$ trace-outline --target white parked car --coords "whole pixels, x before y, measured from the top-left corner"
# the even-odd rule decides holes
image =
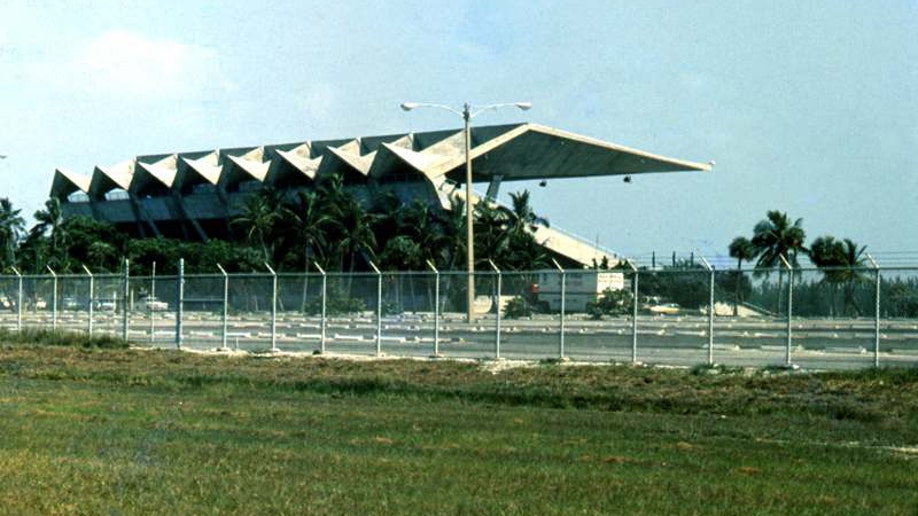
[[[115,311],[116,307],[116,301],[113,299],[100,299],[95,301],[94,308],[101,311]]]
[[[74,297],[64,297],[61,301],[60,308],[64,310],[79,310],[82,308],[82,304]]]
[[[161,301],[154,297],[149,297],[144,300],[144,308],[149,311],[164,311],[168,310],[169,306],[167,302]]]

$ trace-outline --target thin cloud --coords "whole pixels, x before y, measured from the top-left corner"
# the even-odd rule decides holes
[[[217,52],[208,48],[173,40],[155,40],[130,31],[118,30],[107,32],[90,42],[74,60],[72,69],[81,80],[80,84],[87,89],[150,99],[166,99],[211,97],[215,94],[232,88],[232,84],[222,72]]]
[[[331,83],[319,82],[308,86],[306,90],[300,97],[298,101],[300,108],[308,119],[322,120],[330,116],[338,100],[335,89]]]

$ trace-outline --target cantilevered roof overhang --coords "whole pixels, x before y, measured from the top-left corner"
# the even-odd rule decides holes
[[[501,176],[503,181],[572,178],[664,172],[711,171],[710,165],[671,158],[535,124],[522,124],[508,132],[474,147],[471,152],[473,167],[473,182],[487,181],[496,176]],[[455,165],[446,173],[450,179],[462,182],[464,177],[464,155],[462,159],[452,161],[446,166]]]

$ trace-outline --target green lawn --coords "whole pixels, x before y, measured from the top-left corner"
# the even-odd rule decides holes
[[[277,514],[328,513],[441,513],[870,514],[918,514],[918,447],[918,417],[918,372],[911,370],[817,374],[611,367],[570,367],[551,364],[493,374],[473,363],[401,361],[357,363],[310,358],[295,359],[208,357],[178,352],[7,345],[0,352],[0,513],[53,513],[254,513]]]

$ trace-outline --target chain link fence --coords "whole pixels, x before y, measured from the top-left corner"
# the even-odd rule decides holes
[[[279,273],[186,275],[181,272],[172,276],[138,276],[102,274],[0,276],[0,326],[10,332],[33,327],[121,336],[139,346],[215,350],[272,351],[406,357],[497,358],[528,360],[568,359],[586,362],[639,362],[682,366],[711,365],[766,367],[770,366],[839,369],[918,365],[918,268],[805,269],[756,271],[689,269],[601,271],[557,269],[525,272],[479,271],[475,273],[475,303],[468,319],[465,272]]]

